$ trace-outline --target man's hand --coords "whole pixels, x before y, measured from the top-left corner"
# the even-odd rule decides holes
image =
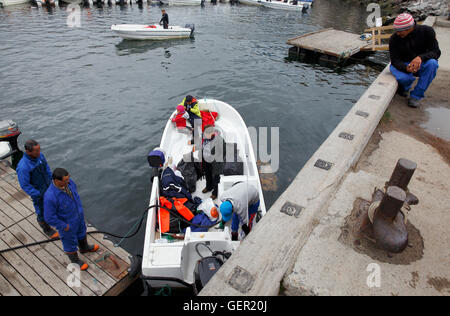
[[[407,67],[407,71],[413,73],[414,73],[418,72],[421,66],[422,61],[421,57],[417,56],[419,57],[414,58],[411,62]]]

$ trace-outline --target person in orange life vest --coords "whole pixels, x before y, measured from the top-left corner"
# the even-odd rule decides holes
[[[79,259],[77,251],[79,249],[81,253],[95,252],[99,249],[99,245],[89,245],[87,239],[86,226],[84,216],[84,211],[82,206],[80,197],[78,194],[76,185],[71,179],[67,170],[60,168],[56,168],[53,172],[52,176],[53,180],[44,197],[45,219],[48,224],[56,228],[59,232],[63,246],[64,251],[68,256],[71,262],[78,265],[82,271],[87,269],[88,265]]]

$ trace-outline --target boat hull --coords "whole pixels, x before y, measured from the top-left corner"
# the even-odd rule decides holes
[[[161,237],[157,231],[158,213],[153,207],[148,214],[142,263],[142,274],[151,287],[155,288],[167,285],[174,287],[185,287],[187,283],[193,285],[193,269],[199,258],[194,250],[196,244],[208,242],[211,249],[215,251],[227,251],[233,253],[238,247],[240,242],[231,240],[230,228],[226,226],[222,231],[212,227],[208,232],[191,232],[189,227],[183,239],[169,243]],[[220,195],[236,183],[246,181],[257,188],[260,198],[260,215],[264,216],[266,209],[255,156],[248,129],[239,113],[231,106],[218,100],[202,99],[199,103],[200,111],[218,112],[219,116],[216,122],[216,128],[220,131],[226,142],[232,142],[237,144],[240,156],[244,164],[244,175],[230,176],[221,176],[219,187],[219,197],[216,203],[220,200]],[[187,144],[192,135],[180,133],[169,119],[162,137],[160,146],[165,152],[167,160],[176,165],[183,158],[183,154],[192,152],[192,146]],[[159,203],[159,181],[156,176],[153,181],[149,204],[154,205]],[[204,180],[199,180],[196,191],[192,195],[204,199],[208,198],[210,194],[203,194]],[[171,277],[186,283],[183,285],[179,282],[169,281]],[[147,279],[156,277],[168,278],[166,280]],[[204,247],[200,248],[206,251]],[[205,251],[204,255],[208,255]]]
[[[156,28],[149,28],[149,26],[143,25],[114,25],[110,28],[114,33],[124,39],[131,40],[161,40],[174,39],[187,38],[192,37],[193,33],[193,29],[179,27],[177,26],[169,27],[169,29],[165,29],[160,26],[156,26]]]
[[[32,1],[28,0],[0,0],[0,4],[2,4],[4,6],[16,5],[21,4],[29,3]]]
[[[298,11],[302,11],[303,9],[303,4],[300,2],[296,5],[279,1],[265,1],[263,0],[262,3],[263,6],[268,8],[281,10]]]

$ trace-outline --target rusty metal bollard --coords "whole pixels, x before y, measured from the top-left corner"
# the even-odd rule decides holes
[[[373,224],[373,231],[375,239],[378,245],[389,252],[396,253],[402,252],[408,246],[408,235],[404,215],[400,211],[406,199],[406,195],[405,191],[398,187],[394,186],[389,186],[379,206],[374,215]]]
[[[399,187],[405,191],[407,195],[406,199],[406,203],[410,205],[415,205],[419,203],[418,198],[414,194],[410,193],[408,189],[408,185],[417,167],[417,164],[407,159],[402,158],[399,159],[390,179],[387,183],[387,186],[395,186]]]
[[[410,209],[410,205],[418,204],[418,198],[408,191],[408,185],[417,167],[417,164],[407,159],[399,159],[390,179],[385,186],[385,191],[378,189],[375,190],[372,196],[372,201],[366,218],[362,221],[361,232],[371,238],[374,238],[378,245],[389,252],[396,253],[402,252],[408,246],[408,235],[406,227],[406,219],[402,209]]]

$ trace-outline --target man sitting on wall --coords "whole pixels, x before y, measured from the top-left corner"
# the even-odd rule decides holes
[[[408,93],[417,77],[419,77],[418,83],[410,93],[408,103],[409,107],[418,108],[420,99],[424,98],[425,92],[435,77],[438,67],[438,59],[441,54],[435,33],[432,27],[421,25],[416,25],[413,17],[407,13],[402,13],[394,20],[394,29],[395,33],[390,37],[389,48],[391,63],[390,70],[397,80],[399,84],[398,93],[402,96],[408,96]]]

